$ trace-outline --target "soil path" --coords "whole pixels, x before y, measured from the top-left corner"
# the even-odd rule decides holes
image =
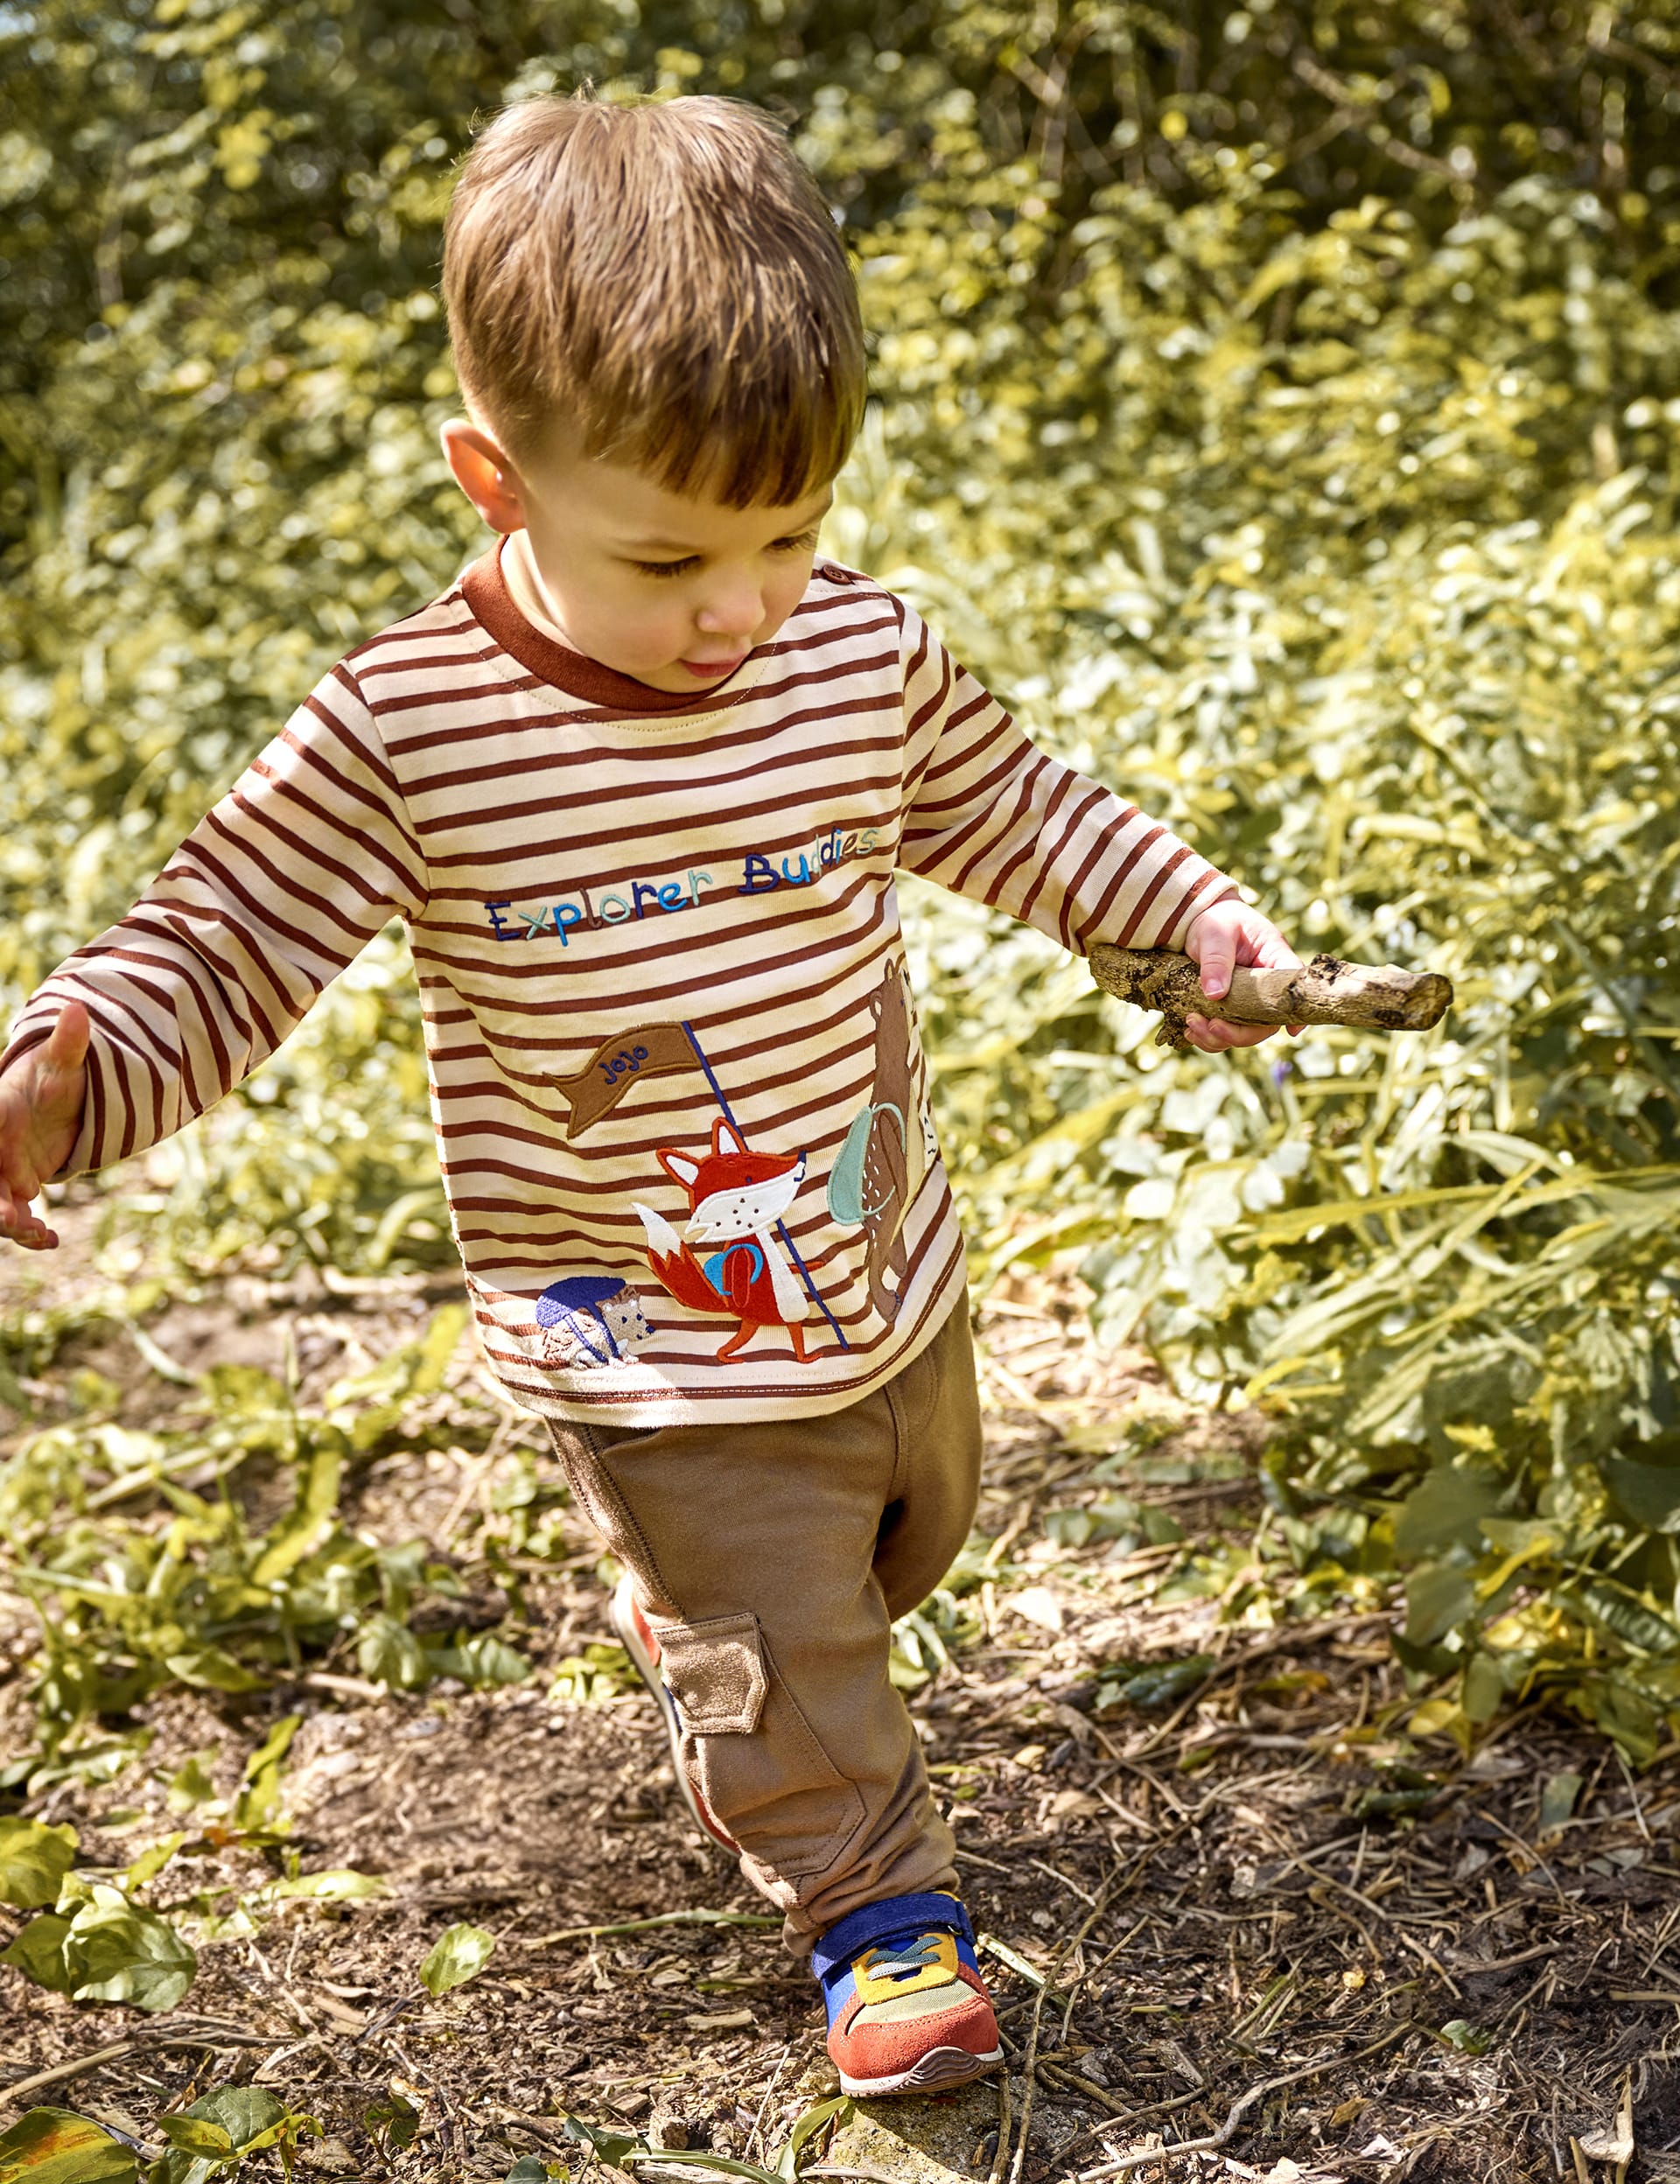
[[[1354,1603],[1314,1621],[1221,1620],[1256,1526],[1251,1439],[1236,1420],[1189,1418],[1137,1358],[1097,1354],[1062,1292],[1025,1283],[994,1298],[981,1320],[990,1448],[984,1504],[961,1598],[937,1600],[908,1636],[900,1670],[959,1838],[964,1881],[1010,2044],[1003,2145],[998,2082],[941,2100],[875,2104],[847,2123],[814,2174],[1040,2179],[1680,2179],[1680,1765],[1672,1754],[1634,1780],[1609,1748],[1545,1716],[1497,1723],[1473,1757],[1404,1736],[1410,1702],[1386,1647],[1387,1608]],[[186,1819],[170,1786],[193,1754],[222,1801],[277,1716],[302,1715],[284,1777],[284,1850],[218,1849],[210,1827],[149,1892],[167,1910],[219,1884],[248,1908],[203,1945],[187,2002],[157,2018],[73,2005],[0,1968],[0,2125],[33,2099],[78,2107],[156,2150],[158,2117],[217,2083],[259,2082],[320,2122],[302,2155],[310,2179],[502,2180],[522,2154],[595,2175],[563,2118],[643,2132],[678,2166],[683,2147],[771,2160],[794,2117],[833,2086],[815,1998],[736,1872],[687,1826],[653,1712],[610,1642],[597,1548],[557,1502],[538,1432],[500,1406],[465,1352],[443,1391],[410,1411],[352,1480],[348,1518],[371,1537],[422,1536],[454,1555],[466,1585],[454,1620],[500,1628],[536,1665],[519,1685],[390,1693],[332,1657],[270,1690],[237,1699],[174,1687],[141,1709],[152,1736],[143,1760],[110,1783],[46,1786],[23,1810],[80,1828],[86,1857],[116,1868]],[[453,1285],[417,1280],[368,1290],[225,1283],[130,1321],[88,1315],[89,1298],[115,1293],[76,1209],[62,1256],[0,1273],[0,1359],[15,1376],[0,1458],[94,1400],[117,1422],[153,1424],[187,1398],[158,1368],[239,1362],[293,1374],[303,1403],[412,1335]],[[0,1591],[0,1749],[28,1746],[32,1619]],[[496,1937],[486,1970],[435,2001],[416,1978],[425,1950],[458,1921]],[[290,1855],[302,1873],[353,1868],[381,1892],[348,1902],[256,1900]],[[510,1553],[507,1524],[534,1482],[552,1508],[541,1554]],[[1200,1663],[1139,1686],[1138,1666]]]

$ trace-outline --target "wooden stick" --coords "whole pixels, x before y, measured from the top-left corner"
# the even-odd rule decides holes
[[[1246,1025],[1333,1024],[1368,1030],[1426,1030],[1440,1021],[1454,996],[1452,982],[1442,974],[1412,973],[1395,966],[1360,966],[1320,953],[1302,968],[1235,969],[1228,992],[1216,1003],[1202,994],[1199,964],[1183,954],[1164,949],[1134,950],[1099,943],[1091,948],[1088,960],[1096,983],[1107,992],[1163,1016],[1155,1043],[1170,1048],[1185,1046],[1184,1024],[1192,1013]]]

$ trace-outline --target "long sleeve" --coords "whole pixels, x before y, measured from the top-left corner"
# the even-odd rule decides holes
[[[1028,922],[1077,953],[1101,941],[1123,946],[1180,948],[1196,913],[1237,891],[1237,886],[1163,825],[1032,745],[1004,710],[906,606],[902,608],[906,716],[906,813],[898,862],[901,867]]]
[[[22,1011],[0,1071],[45,1041],[64,1004],[81,1001],[91,1016],[88,1097],[80,1138],[61,1173],[74,1174],[142,1152],[208,1108],[270,1055],[327,985],[398,911],[413,916],[425,902],[425,864],[373,715],[348,665],[334,668],[174,854],[168,866],[125,917],[61,963]]]

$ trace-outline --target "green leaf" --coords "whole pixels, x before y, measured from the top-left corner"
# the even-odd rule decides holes
[[[121,1876],[122,1888],[131,1892],[145,1886],[166,1867],[186,1838],[185,1831],[173,1831],[137,1855]]]
[[[64,1944],[70,1928],[69,1918],[46,1911],[27,1923],[5,1950],[0,1952],[0,1962],[22,1971],[26,1978],[50,1991],[68,1995],[73,1990],[75,1977],[66,1961]]]
[[[358,1664],[363,1676],[397,1690],[416,1690],[429,1681],[432,1672],[430,1661],[418,1637],[402,1623],[388,1614],[374,1614],[364,1623],[357,1642]]]
[[[1460,1704],[1466,1718],[1478,1726],[1493,1719],[1504,1697],[1504,1680],[1499,1662],[1480,1650],[1473,1655],[1464,1670]]]
[[[283,1761],[303,1717],[290,1713],[277,1719],[262,1742],[247,1760],[243,1771],[243,1787],[235,1801],[233,1816],[234,1824],[242,1830],[253,1830],[262,1827],[272,1816],[277,1806]]]
[[[363,2124],[370,2134],[383,2134],[389,2150],[402,2151],[411,2145],[418,2131],[421,2120],[420,2111],[401,2095],[393,2093],[388,2100],[369,2105],[363,2112]]]
[[[439,1307],[432,1317],[421,1344],[410,1386],[414,1393],[430,1393],[438,1389],[467,1324],[468,1308],[464,1303],[449,1303]]]
[[[1680,1465],[1654,1465],[1614,1457],[1605,1460],[1603,1466],[1606,1480],[1619,1506],[1636,1524],[1648,1530],[1671,1535],[1680,1531]]]
[[[1448,1564],[1424,1564],[1408,1574],[1405,1588],[1408,1610],[1404,1637],[1410,1645],[1429,1648],[1473,1614],[1475,1605],[1474,1586],[1468,1571]]]
[[[481,1971],[496,1946],[495,1937],[486,1930],[468,1923],[458,1923],[444,1930],[421,1964],[418,1975],[422,1983],[435,1998],[473,1978]]]
[[[224,2132],[234,2151],[242,2152],[255,2146],[291,2117],[284,2103],[268,2090],[258,2086],[228,2086],[213,2090],[192,2104],[183,2113],[189,2118],[202,2119],[207,2127]]]
[[[302,1562],[336,1519],[342,1468],[338,1441],[323,1437],[313,1449],[291,1513],[269,1535],[268,1543],[250,1572],[251,1582],[258,1586],[274,1586]]]
[[[626,2167],[626,2157],[652,2152],[646,2140],[637,2136],[599,2130],[571,2113],[564,2113],[560,2119],[564,2134],[592,2149],[598,2159],[610,2166],[630,2173]]]
[[[193,1754],[185,1762],[167,1784],[167,1799],[171,1810],[177,1812],[214,1801],[217,1795],[214,1782],[207,1770],[206,1757],[214,1757],[213,1753],[207,1755]]]
[[[1405,1498],[1394,1528],[1395,1551],[1404,1558],[1434,1553],[1452,1545],[1474,1545],[1482,1516],[1493,1514],[1500,1498],[1500,1481],[1485,1473],[1442,1465],[1433,1468]]]
[[[234,2152],[234,2142],[226,2129],[214,2123],[188,2113],[159,2117],[157,2128],[173,2149],[221,2162],[230,2159]]]
[[[1199,1686],[1216,1664],[1212,1656],[1195,1655],[1179,1661],[1150,1664],[1121,1672],[1120,1679],[1110,1686],[1106,1677],[1101,1696],[1107,1704],[1117,1700],[1146,1708],[1172,1704]]]
[[[64,1944],[65,1959],[73,1975],[72,1992],[77,2000],[124,2001],[149,2013],[173,2008],[191,1989],[196,1972],[196,1955],[169,1922],[155,1912],[130,1903],[116,1891],[101,1885],[74,1915]]]
[[[223,1648],[205,1645],[164,1656],[164,1664],[172,1675],[188,1684],[234,1695],[254,1692],[266,1688],[266,1679],[248,1669]]]
[[[68,1824],[51,1825],[36,1820],[0,1819],[0,1900],[20,1908],[32,1909],[56,1901],[65,1875],[73,1865],[79,1839],[75,1829]]]
[[[453,1676],[476,1688],[511,1685],[525,1681],[533,1671],[529,1658],[492,1634],[480,1634],[453,1648],[428,1648],[428,1663],[433,1674]]]
[[[264,1739],[248,1758],[243,1769],[243,1780],[253,1782],[264,1770],[283,1761],[304,1718],[300,1714],[291,1713],[280,1717],[272,1726]]]
[[[288,2175],[290,2169],[290,2150],[300,2134],[321,2136],[319,2124],[312,2118],[290,2111],[275,2095],[261,2086],[225,2086],[203,2095],[178,2117],[160,2119],[160,2127],[172,2141],[158,2184],[209,2184],[219,2170],[277,2145]]]
[[[1458,2019],[1450,2021],[1439,2028],[1440,2039],[1459,2052],[1474,2055],[1484,2054],[1491,2044],[1490,2036],[1472,2026],[1467,2020]]]
[[[641,2161],[687,2167],[746,2179],[752,2184],[783,2184],[779,2175],[757,2163],[704,2152],[670,2152],[649,2147],[644,2139],[595,2128],[575,2116],[566,2115],[561,2120],[565,2134],[592,2146],[601,2161],[626,2174],[636,2174]]]
[[[1578,1772],[1560,1771],[1550,1775],[1544,1785],[1539,1812],[1539,1830],[1542,1834],[1555,1832],[1571,1817],[1585,1779]]]
[[[826,2098],[806,2109],[794,2121],[777,2163],[776,2174],[787,2184],[793,2184],[798,2174],[800,2160],[806,2147],[830,2126],[844,2121],[854,2110],[854,2104],[849,2096],[841,2095]]]
[[[569,2170],[565,2164],[547,2161],[538,2155],[528,2155],[519,2158],[508,2174],[504,2184],[568,2184]]]
[[[133,2184],[137,2168],[133,2151],[91,2120],[63,2109],[43,2107],[29,2110],[0,2137],[0,2184]]]
[[[1644,1653],[1663,1657],[1680,1652],[1680,1628],[1622,1589],[1606,1581],[1595,1581],[1579,1587],[1579,1597],[1590,1614],[1626,1643]]]
[[[328,1869],[312,1873],[286,1877],[267,1884],[255,1894],[254,1900],[271,1902],[295,1900],[362,1900],[385,1894],[387,1884],[378,1876],[363,1874],[353,1869]]]

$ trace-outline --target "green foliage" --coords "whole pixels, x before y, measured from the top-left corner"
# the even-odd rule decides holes
[[[166,1918],[132,1900],[123,1890],[95,1881],[75,1880],[66,1887],[57,1913],[42,1913],[29,1922],[0,1958],[45,1987],[82,2001],[123,2002],[149,2013],[173,2008],[190,1990],[196,1974],[196,1954]]]
[[[335,1648],[352,1648],[365,1676],[410,1690],[445,1676],[475,1686],[520,1682],[530,1670],[525,1657],[495,1633],[418,1634],[408,1622],[419,1606],[440,1620],[464,1589],[458,1572],[418,1539],[382,1547],[347,1527],[339,1505],[347,1471],[399,1432],[405,1405],[434,1394],[463,1327],[459,1306],[440,1309],[422,1339],[402,1346],[374,1373],[331,1389],[324,1412],[299,1408],[282,1383],[248,1367],[215,1367],[199,1382],[200,1420],[150,1433],[91,1421],[28,1434],[0,1467],[0,1528],[10,1544],[0,1581],[34,1610],[41,1639],[34,1692],[41,1746],[0,1768],[0,1786],[37,1791],[66,1774],[102,1767],[108,1746],[95,1728],[173,1679],[226,1695],[257,1692]],[[279,1765],[298,1718],[286,1716],[253,1755],[228,1818],[246,1838],[260,1836],[274,1813]],[[214,1796],[200,1765],[190,1761],[170,1787],[171,1806],[184,1811]],[[279,1481],[285,1497],[271,1522],[256,1527],[248,1515],[247,1480]],[[16,1838],[18,1853],[46,1872],[53,1830]],[[0,1895],[5,1893],[13,1833],[0,1834]]]
[[[134,2184],[137,2166],[131,2149],[93,2121],[60,2108],[41,2107],[30,2110],[0,2136],[0,2184]]]
[[[432,283],[447,176],[478,113],[551,84],[738,92],[782,110],[845,216],[862,267],[878,399],[832,522],[831,548],[908,592],[1039,737],[1173,823],[1242,878],[1300,943],[1448,971],[1460,1004],[1438,1033],[1391,1042],[1328,1032],[1236,1060],[1166,1054],[1040,937],[906,888],[942,1128],[982,1279],[1081,1244],[1102,1329],[1148,1340],[1185,1393],[1257,1402],[1277,1418],[1265,1547],[1314,1599],[1358,1600],[1408,1571],[1407,1660],[1436,1728],[1466,1740],[1502,1697],[1555,1687],[1639,1755],[1680,1706],[1680,1464],[1675,1457],[1680,1186],[1675,452],[1680,424],[1680,166],[1671,153],[1680,31],[1660,9],[1316,0],[1167,14],[1133,0],[1059,0],[1035,11],[890,0],[581,0],[564,24],[523,0],[428,14],[290,0],[257,18],[222,0],[130,0],[100,18],[46,0],[0,30],[1,248],[16,315],[0,354],[0,763],[11,798],[0,858],[0,986],[10,999],[116,914],[338,651],[433,593],[480,542],[434,449],[454,396]],[[26,1449],[2,1490],[26,1511],[50,1626],[46,1706],[62,1733],[175,1673],[226,1690],[354,1626],[365,1673],[407,1685],[429,1671],[402,1603],[426,1575],[368,1562],[331,1527],[331,1474],[355,1446],[270,1404],[299,1495],[279,1532],[253,1540],[169,1437],[143,1458],[92,1425]],[[111,1200],[183,1264],[317,1263],[355,1274],[448,1257],[403,948],[388,935],[338,984],[274,1062]],[[141,1466],[174,1502],[172,1527],[147,1533],[92,1502]]]
[[[0,1819],[0,1901],[22,1908],[34,1908],[56,1900],[64,1879],[73,1863],[79,1838],[74,1827],[20,1819]]]
[[[466,1923],[457,1923],[446,1928],[425,1956],[417,1970],[420,1982],[435,1998],[479,1976],[496,1946],[496,1937],[486,1929]]]
[[[231,2180],[248,2158],[276,2148],[289,2179],[298,2138],[322,2135],[316,2119],[290,2110],[280,2099],[262,2088],[230,2086],[214,2090],[178,2112],[160,2117],[158,2129],[168,2146],[162,2158],[140,2170],[131,2146],[89,2119],[62,2109],[38,2108],[29,2110],[0,2138],[0,2184],[133,2184],[142,2175],[145,2184],[208,2184],[212,2178]]]
[[[210,2179],[230,2179],[250,2156],[275,2148],[279,2152],[285,2175],[291,2175],[293,2152],[301,2136],[321,2137],[321,2127],[314,2118],[290,2110],[283,2101],[264,2089],[254,2086],[228,2086],[212,2090],[175,2115],[160,2118],[159,2129],[170,2149],[150,2174],[147,2184],[210,2184]]]

